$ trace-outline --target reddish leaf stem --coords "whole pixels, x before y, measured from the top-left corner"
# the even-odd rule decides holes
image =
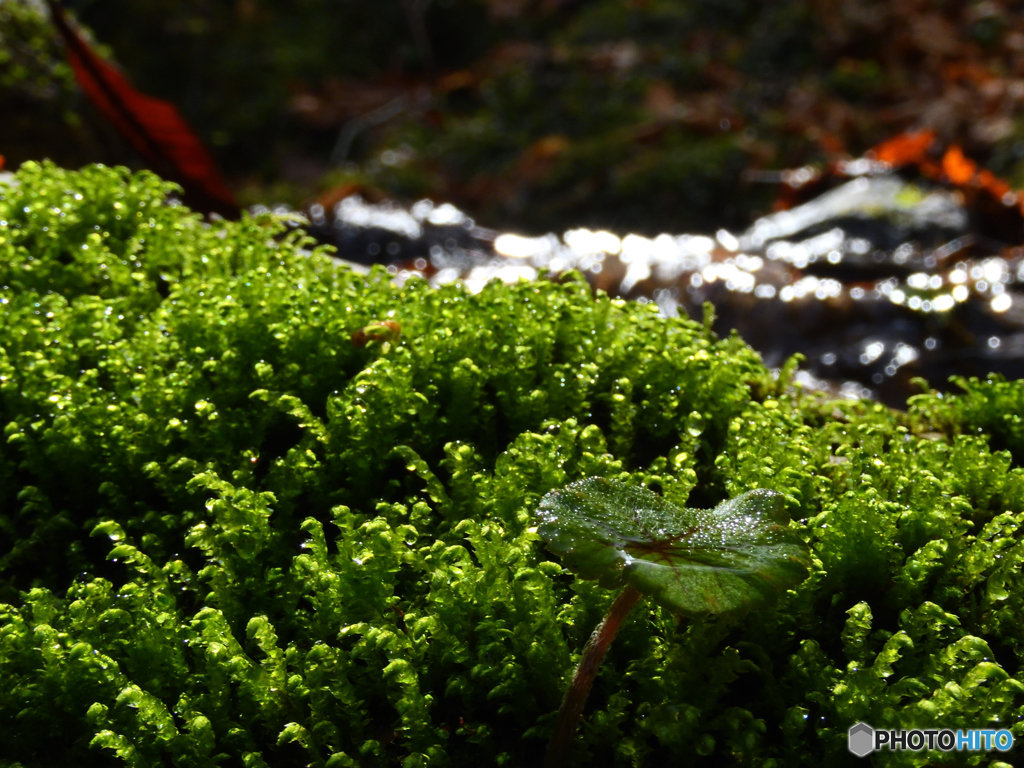
[[[563,768],[567,760],[570,744],[600,664],[617,632],[631,608],[644,596],[633,587],[629,584],[616,598],[604,619],[594,631],[585,647],[571,684],[563,700],[552,736],[549,742],[543,768]]]

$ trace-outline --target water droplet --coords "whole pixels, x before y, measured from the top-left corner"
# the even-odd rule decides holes
[[[686,432],[692,437],[696,438],[701,436],[705,428],[705,419],[703,415],[697,411],[693,411],[688,415],[686,422]]]

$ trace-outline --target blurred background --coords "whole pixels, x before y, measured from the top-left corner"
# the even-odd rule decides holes
[[[206,141],[242,204],[283,202],[295,206],[357,190],[367,199],[451,201],[488,227],[534,233],[584,226],[642,233],[738,230],[769,209],[777,194],[770,171],[854,155],[899,132],[927,127],[1018,188],[1024,185],[1024,3],[1007,1],[823,0],[376,0],[68,0],[66,7],[93,45],[142,91],[173,102]],[[80,94],[45,5],[35,0],[0,0],[0,149],[11,171],[24,160],[50,158],[69,168],[92,162],[141,166],[131,149]]]

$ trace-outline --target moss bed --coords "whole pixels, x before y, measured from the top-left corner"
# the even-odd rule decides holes
[[[782,491],[815,560],[809,577],[769,612],[686,624],[650,603],[640,606],[615,643],[592,693],[572,759],[580,766],[832,766],[849,762],[845,730],[860,719],[879,727],[1000,727],[1024,738],[1024,584],[1020,577],[1024,507],[1024,389],[1019,382],[961,380],[958,395],[920,394],[903,413],[866,402],[826,402],[791,385],[794,362],[774,377],[739,337],[716,338],[705,323],[659,317],[651,307],[595,296],[581,279],[489,285],[476,296],[456,285],[434,290],[415,280],[397,288],[382,270],[363,277],[337,265],[272,216],[209,226],[183,207],[163,204],[170,187],[154,176],[92,166],[76,173],[28,163],[0,193],[0,699],[0,766],[516,766],[537,764],[579,651],[615,595],[574,577],[544,549],[535,532],[537,502],[552,488],[592,475],[646,484],[679,505],[706,507],[757,486]],[[877,753],[882,765],[980,764],[1007,754]],[[359,330],[386,320],[401,326],[394,339]]]

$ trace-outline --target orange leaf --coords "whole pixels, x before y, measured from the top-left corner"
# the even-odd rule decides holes
[[[955,185],[962,186],[967,184],[974,179],[977,168],[976,164],[965,157],[960,146],[952,145],[947,150],[942,160],[942,169],[949,181]]]
[[[568,138],[562,135],[550,135],[536,141],[528,147],[525,154],[531,158],[539,160],[549,159],[557,157],[570,148],[570,142]]]
[[[447,93],[463,89],[470,88],[477,84],[478,78],[471,72],[467,70],[459,70],[445,75],[440,78],[437,84],[438,90],[444,93]]]
[[[901,134],[885,141],[873,148],[869,153],[876,160],[897,167],[918,163],[925,159],[927,151],[931,148],[935,140],[935,133],[929,129],[918,132]]]
[[[980,186],[996,199],[1002,201],[1006,195],[1012,192],[1012,189],[1008,183],[997,177],[986,168],[978,172],[977,180]]]

